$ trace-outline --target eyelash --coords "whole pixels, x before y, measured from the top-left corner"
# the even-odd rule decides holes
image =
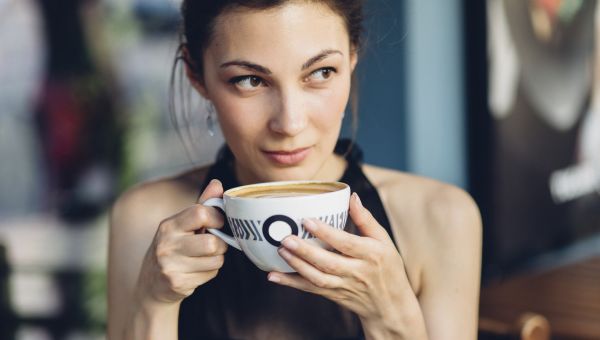
[[[231,78],[228,82],[233,85],[239,85],[242,81],[255,79],[259,80],[263,85],[265,83],[263,79],[257,76],[251,75],[247,75],[243,76],[239,76]]]
[[[261,78],[257,76],[253,75],[246,75],[242,76],[238,76],[231,78],[228,82],[233,85],[238,85],[243,81],[256,79],[256,80],[260,81],[261,84],[265,84],[265,81]],[[337,73],[337,69],[333,67],[322,67],[312,72],[307,78],[319,72],[328,71],[328,72]],[[329,79],[330,78],[326,78],[325,80]]]

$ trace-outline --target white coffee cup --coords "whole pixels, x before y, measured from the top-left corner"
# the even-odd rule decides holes
[[[223,198],[213,198],[206,201],[203,205],[216,207],[223,210],[233,233],[233,237],[217,229],[207,228],[209,232],[217,236],[233,247],[242,251],[256,266],[265,271],[295,272],[278,253],[281,240],[292,234],[322,247],[327,247],[324,243],[316,238],[304,229],[302,222],[307,218],[314,218],[319,219],[335,228],[344,229],[347,221],[350,195],[350,189],[347,184],[339,182],[313,181],[288,181],[286,182],[270,182],[237,187],[228,190],[223,194]]]

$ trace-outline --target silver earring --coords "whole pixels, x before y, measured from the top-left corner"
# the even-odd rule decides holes
[[[215,135],[214,129],[215,121],[214,123],[215,108],[213,104],[209,101],[207,101],[206,108],[207,114],[206,119],[206,123],[208,132],[211,137]]]

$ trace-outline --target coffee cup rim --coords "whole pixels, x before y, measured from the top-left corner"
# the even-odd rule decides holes
[[[274,200],[301,199],[305,199],[317,196],[330,195],[338,193],[341,191],[349,189],[349,185],[346,183],[338,181],[307,180],[293,180],[289,181],[278,181],[258,183],[240,186],[226,190],[222,196],[232,200],[256,200],[256,198],[236,196],[232,196],[231,193],[240,190],[252,187],[262,187],[283,185],[304,184],[330,184],[339,185],[340,187],[335,191],[319,193],[302,196],[278,197],[271,197],[261,198],[261,200]]]

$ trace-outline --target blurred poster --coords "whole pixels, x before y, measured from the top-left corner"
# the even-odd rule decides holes
[[[561,247],[600,231],[600,56],[598,44],[600,37],[600,9],[596,0],[487,0],[489,109],[492,116],[492,133],[490,201],[491,219],[488,223],[489,236],[492,240],[495,261],[509,267],[538,254]]]

